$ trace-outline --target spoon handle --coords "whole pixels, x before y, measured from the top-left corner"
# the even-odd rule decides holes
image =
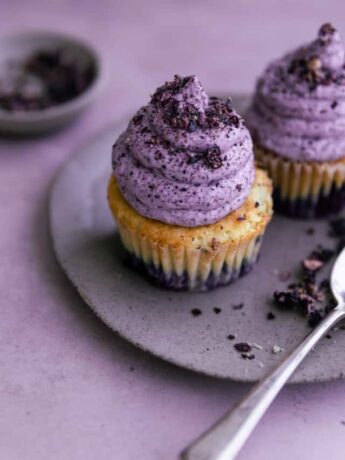
[[[213,427],[184,450],[181,455],[181,460],[230,460],[234,459],[253,430],[279,392],[306,356],[327,331],[341,319],[345,317],[345,304],[338,306],[328,315],[320,323],[300,344],[297,348],[263,380],[254,386],[247,396],[243,399],[218,422]]]

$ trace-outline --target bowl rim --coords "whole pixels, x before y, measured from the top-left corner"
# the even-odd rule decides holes
[[[28,30],[15,32],[2,36],[0,43],[0,48],[2,43],[7,43],[18,40],[33,39],[43,40],[47,38],[58,43],[63,41],[68,42],[71,46],[75,45],[83,48],[90,57],[95,67],[96,73],[94,78],[91,83],[82,93],[70,100],[38,111],[7,111],[0,108],[0,122],[23,123],[27,123],[51,120],[52,119],[75,112],[85,107],[98,94],[105,84],[105,70],[104,61],[95,47],[83,38],[70,33],[50,31],[44,30]]]

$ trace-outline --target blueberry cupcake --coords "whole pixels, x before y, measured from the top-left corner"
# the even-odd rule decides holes
[[[292,216],[305,218],[321,216],[339,212],[345,203],[345,73],[344,46],[338,33],[331,24],[325,24],[320,28],[317,39],[271,63],[266,69],[258,81],[253,101],[246,118],[247,124],[253,136],[256,156],[267,169],[273,180],[275,210]]]
[[[205,290],[229,283],[251,269],[257,259],[264,232],[272,213],[271,182],[265,171],[254,167],[252,140],[241,118],[234,110],[230,99],[209,98],[195,76],[183,77],[175,76],[174,80],[166,83],[154,93],[149,104],[141,108],[131,120],[125,132],[120,135],[113,148],[112,161],[113,172],[108,189],[108,200],[124,246],[129,254],[133,266],[138,268],[162,286],[174,289]]]

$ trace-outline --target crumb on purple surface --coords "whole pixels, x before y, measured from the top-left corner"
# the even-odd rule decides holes
[[[315,301],[311,296],[307,294],[305,290],[297,285],[294,285],[284,291],[276,291],[274,294],[274,300],[276,305],[281,308],[287,310],[297,310],[305,314],[308,314],[310,308],[314,307]]]
[[[191,310],[191,314],[196,317],[201,315],[202,313],[202,311],[200,309],[196,308],[195,308]]]
[[[322,320],[323,316],[321,312],[316,310],[317,311],[312,311],[308,316],[308,323],[311,328],[313,328],[317,326],[320,322]]]
[[[241,353],[241,357],[244,359],[251,360],[255,359],[255,354],[251,353]]]
[[[335,253],[334,249],[326,248],[319,244],[301,263],[303,269],[298,281],[287,286],[286,290],[275,291],[273,297],[275,304],[282,309],[296,311],[307,317],[308,322],[311,327],[314,327],[334,308],[335,304],[330,288],[330,284],[328,279],[322,281],[317,283],[317,275],[324,265],[331,260]],[[330,221],[331,231],[332,236],[341,234],[345,227],[342,220],[337,219]],[[309,228],[306,233],[313,233],[314,229]]]
[[[339,217],[335,219],[333,219],[329,222],[330,228],[330,235],[333,236],[342,238],[345,237],[345,217]]]
[[[244,342],[240,342],[233,345],[236,350],[237,351],[241,353],[247,353],[251,352],[251,347],[249,343]]]
[[[333,249],[325,248],[322,246],[320,245],[312,252],[311,257],[325,263],[327,262],[334,256],[335,252]]]
[[[273,312],[268,312],[266,316],[267,320],[274,320],[276,317]]]

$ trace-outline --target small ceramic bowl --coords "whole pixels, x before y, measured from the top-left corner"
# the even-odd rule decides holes
[[[24,111],[9,111],[0,108],[0,132],[10,135],[36,135],[57,129],[68,123],[86,109],[98,94],[104,82],[103,68],[99,54],[88,44],[79,39],[70,36],[47,32],[25,32],[5,37],[0,40],[0,78],[1,76],[1,70],[9,61],[13,62],[22,61],[37,51],[46,50],[66,49],[83,62],[87,62],[93,67],[94,77],[90,84],[82,93],[66,102],[40,110]]]

